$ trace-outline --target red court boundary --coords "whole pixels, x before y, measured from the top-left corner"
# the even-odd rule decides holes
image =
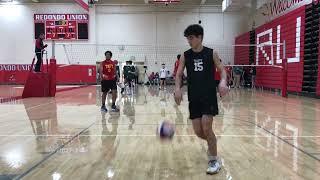
[[[0,104],[4,103],[18,100],[23,99],[22,96],[12,96],[14,97],[9,97],[1,99],[0,100]],[[57,89],[56,92],[58,93],[72,90],[77,89],[85,88],[90,86],[92,85],[84,85],[86,86],[72,87],[61,89]]]

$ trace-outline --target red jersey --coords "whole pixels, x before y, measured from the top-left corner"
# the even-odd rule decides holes
[[[174,66],[174,70],[173,75],[175,78],[179,65],[180,61],[178,60],[177,59]]]
[[[220,80],[221,79],[220,74],[220,73],[216,67],[214,71],[215,75],[214,78],[215,76],[215,80]]]
[[[231,74],[232,70],[232,67],[230,66],[226,66],[228,67],[225,67],[227,74]]]
[[[106,60],[102,62],[102,69],[103,79],[106,80],[116,80],[116,63],[115,65],[114,61],[110,60]]]

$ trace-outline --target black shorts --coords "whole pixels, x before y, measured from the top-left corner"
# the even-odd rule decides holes
[[[189,117],[191,120],[199,118],[202,118],[203,115],[210,115],[214,116],[218,115],[219,109],[218,111],[218,106],[217,101],[210,101],[212,102],[206,101],[192,101],[194,102],[189,102],[189,107],[190,117]]]
[[[125,77],[124,78],[126,82],[130,82],[134,80],[133,79],[132,77],[127,77],[129,76]]]
[[[218,87],[220,83],[220,80],[215,80],[216,84],[216,87]]]
[[[117,85],[116,80],[102,80],[101,83],[101,91],[106,93],[110,91],[111,90],[117,90]]]
[[[165,81],[167,79],[165,78],[160,78],[160,80]]]

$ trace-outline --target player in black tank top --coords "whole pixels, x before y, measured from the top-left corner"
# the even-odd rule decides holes
[[[201,52],[195,52],[191,49],[185,52],[184,55],[185,61],[185,65],[187,70],[188,92],[188,98],[189,102],[194,103],[206,103],[212,106],[213,112],[208,112],[209,114],[216,115],[218,114],[218,109],[216,93],[216,84],[214,76],[215,72],[215,67],[214,63],[212,59],[213,55],[213,50],[204,46]],[[202,114],[200,115],[194,115],[197,117],[190,117],[190,119],[201,118]]]
[[[178,105],[179,105],[182,99],[181,84],[184,68],[186,67],[187,71],[188,90],[188,94],[190,118],[192,121],[194,131],[197,136],[202,139],[207,141],[208,145],[208,158],[209,160],[207,172],[209,174],[214,174],[219,172],[221,168],[221,162],[217,155],[217,144],[215,135],[212,128],[213,117],[218,114],[218,108],[216,86],[216,82],[214,77],[216,68],[221,72],[221,80],[218,87],[219,89],[220,96],[226,95],[228,91],[226,80],[226,73],[218,55],[214,50],[203,46],[202,44],[203,36],[203,28],[199,25],[191,25],[185,30],[184,35],[187,39],[191,47],[191,49],[185,52],[181,58],[176,77],[175,100]]]

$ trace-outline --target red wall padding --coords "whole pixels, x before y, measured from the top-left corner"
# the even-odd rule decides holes
[[[257,86],[261,86],[271,88],[279,89],[281,86],[282,81],[281,70],[280,68],[266,67],[257,67],[256,70],[257,75],[256,78],[256,84]]]
[[[249,64],[249,46],[235,46],[234,51],[235,49],[234,64]],[[241,35],[237,37],[236,37],[235,41],[235,45],[248,44],[250,44],[250,32],[248,32],[246,33]]]
[[[291,58],[295,57],[296,37],[297,27],[296,29],[297,22],[297,18],[301,16],[300,43],[300,61],[296,62],[288,63],[288,76],[287,81],[288,87],[288,91],[295,92],[302,92],[303,70],[304,46],[305,18],[305,5],[284,15],[274,20],[259,27],[255,30],[256,36],[256,42],[259,34],[272,28],[272,43],[277,43],[277,26],[280,25],[281,26],[280,33],[280,42],[286,41],[286,57]],[[272,88],[281,88],[281,70],[273,68],[265,68],[262,70],[257,70],[257,80],[256,84],[260,86]],[[246,58],[237,50],[235,50],[235,63],[238,64],[244,63],[239,60],[245,59],[249,59],[249,54]],[[268,65],[272,64],[262,55],[261,51],[259,51],[258,62],[259,65]],[[264,35],[259,38],[259,43],[265,42],[269,40],[269,34]],[[276,63],[277,51],[275,45],[273,48],[273,59],[275,65],[282,65]],[[271,60],[271,46],[267,47],[264,47],[264,50]],[[283,50],[280,46],[280,56],[282,60],[283,54]],[[236,38],[236,42],[240,41],[241,37],[246,37],[243,35]],[[255,57],[256,60],[256,54]]]
[[[92,65],[57,65],[57,84],[92,84],[96,83],[96,66]],[[7,65],[1,64],[0,65],[0,84],[24,84],[28,75],[29,69],[30,69],[30,65],[16,65],[18,64],[11,65],[5,64]]]
[[[24,84],[25,81],[31,66],[32,65],[20,65],[4,64],[0,64],[0,83],[11,84]]]
[[[58,65],[57,70],[57,84],[88,84],[96,83],[96,66],[90,65],[72,65],[68,66],[60,67],[62,65]],[[91,73],[89,76],[90,70],[91,68]]]

